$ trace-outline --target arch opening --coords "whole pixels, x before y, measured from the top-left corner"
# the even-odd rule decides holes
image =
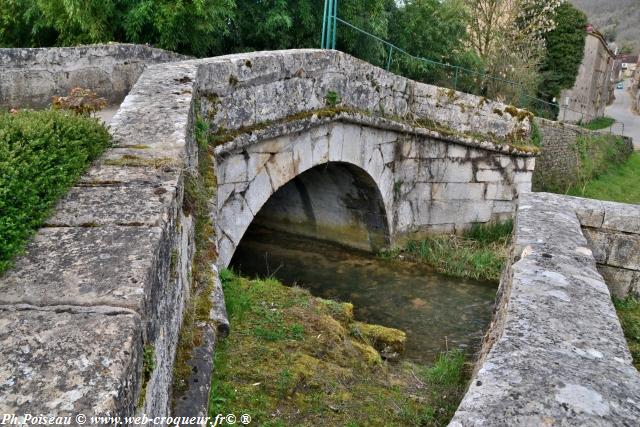
[[[272,230],[331,242],[366,251],[377,251],[389,245],[389,227],[382,196],[374,180],[367,172],[356,166],[341,162],[330,162],[312,168],[300,174],[277,190],[265,203],[253,220],[250,228],[260,227]]]

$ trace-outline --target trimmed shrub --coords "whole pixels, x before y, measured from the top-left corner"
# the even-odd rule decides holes
[[[23,250],[27,240],[46,219],[58,198],[65,194],[68,188],[75,183],[90,162],[98,157],[110,143],[110,135],[97,119],[77,115],[70,112],[49,110],[39,111],[24,111],[0,114],[0,274],[10,266],[13,257]]]

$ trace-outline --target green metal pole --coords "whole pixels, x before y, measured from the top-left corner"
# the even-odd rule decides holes
[[[322,30],[321,49],[325,49],[326,26],[327,22],[328,2],[330,0],[325,0],[324,3],[324,10],[323,15]]]
[[[459,70],[459,67],[456,66],[455,69],[454,90],[457,90],[457,86]]]
[[[325,44],[325,49],[329,49],[331,45],[332,36],[333,12],[333,8],[334,0],[329,0],[328,14],[327,25],[327,32]]]
[[[335,0],[334,8],[333,13],[333,26],[332,45],[332,49],[336,50],[336,42],[337,26],[337,22],[336,17],[337,19],[338,0]]]
[[[387,68],[386,68],[389,72],[391,64],[392,60],[393,46],[392,44],[389,49],[389,53],[387,63]]]

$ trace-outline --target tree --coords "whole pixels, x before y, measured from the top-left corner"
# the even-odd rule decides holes
[[[395,44],[404,48],[411,54],[441,63],[466,67],[476,67],[478,60],[474,55],[470,55],[465,45],[467,35],[466,28],[466,11],[462,2],[458,0],[409,0],[402,6],[393,11],[390,21],[390,29],[391,39]],[[451,67],[422,62],[400,55],[396,55],[397,60],[394,64],[401,74],[406,75],[414,79],[434,84],[452,85],[455,78],[455,70]],[[468,75],[458,73],[459,82],[461,86]]]
[[[524,95],[535,96],[539,83],[538,68],[544,56],[545,46],[544,34],[556,27],[553,18],[557,9],[564,0],[550,0],[543,2],[536,0],[465,0],[469,15],[468,31],[470,44],[485,63],[487,75],[495,77],[487,77],[483,83],[484,92],[487,96],[499,99],[515,104],[524,104]]]
[[[539,96],[549,101],[559,98],[561,90],[573,87],[583,58],[586,34],[586,27],[588,23],[587,16],[582,12],[566,1],[557,9],[555,18],[556,28],[545,35],[546,47],[546,54],[540,70],[542,74],[542,80],[539,90]]]

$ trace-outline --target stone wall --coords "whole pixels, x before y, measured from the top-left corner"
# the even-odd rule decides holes
[[[45,227],[40,229],[23,255],[0,281],[0,350],[4,375],[0,390],[0,413],[115,415],[122,416],[138,413],[166,415],[169,409],[174,357],[185,304],[190,288],[194,228],[192,216],[183,207],[185,172],[195,166],[195,149],[193,139],[192,86],[196,73],[195,66],[175,64],[149,68],[127,97],[111,123],[114,145],[81,179],[59,203]],[[148,381],[143,380],[142,371],[155,366]],[[143,358],[154,362],[143,367]]]
[[[603,210],[591,209],[591,201],[543,193],[528,193],[520,197],[515,223],[511,261],[501,280],[496,311],[489,333],[484,340],[483,351],[470,385],[450,425],[454,426],[543,425],[571,425],[590,426],[613,425],[635,425],[640,416],[640,374],[635,368],[606,284],[597,269],[596,260],[580,228],[585,224],[602,224]],[[605,206],[604,219],[609,213],[612,224],[623,218],[623,224],[632,216],[618,217],[616,211]]]
[[[561,107],[558,119],[564,122],[573,123],[586,123],[598,117],[602,117],[606,106],[609,102],[610,95],[613,90],[614,83],[612,76],[615,57],[607,45],[600,33],[588,33],[585,42],[584,56],[578,72],[574,86],[570,89],[561,91],[559,103]]]
[[[537,166],[533,175],[533,191],[552,191],[563,192],[578,183],[577,179],[579,171],[582,166],[579,153],[576,149],[576,144],[581,137],[594,138],[602,138],[603,143],[608,144],[616,151],[620,151],[620,161],[626,160],[633,151],[633,140],[629,137],[624,137],[607,132],[591,131],[579,126],[538,118],[534,119],[540,134],[541,153],[537,158]],[[623,141],[623,147],[618,147],[617,142],[621,137]],[[590,158],[597,161],[598,157],[589,153]],[[603,147],[593,147],[599,150]]]
[[[608,286],[612,295],[619,298],[623,298],[629,296],[640,297],[640,205],[631,205],[619,203],[576,198],[566,198],[573,205],[581,224],[583,233],[591,248],[599,270]]]
[[[107,99],[109,103],[116,104],[122,101],[147,65],[183,60],[188,58],[171,52],[142,45],[120,44],[108,44],[61,48],[12,48],[0,49],[0,108],[44,107],[50,105],[53,96],[65,96],[73,87],[81,87],[90,89]]]

